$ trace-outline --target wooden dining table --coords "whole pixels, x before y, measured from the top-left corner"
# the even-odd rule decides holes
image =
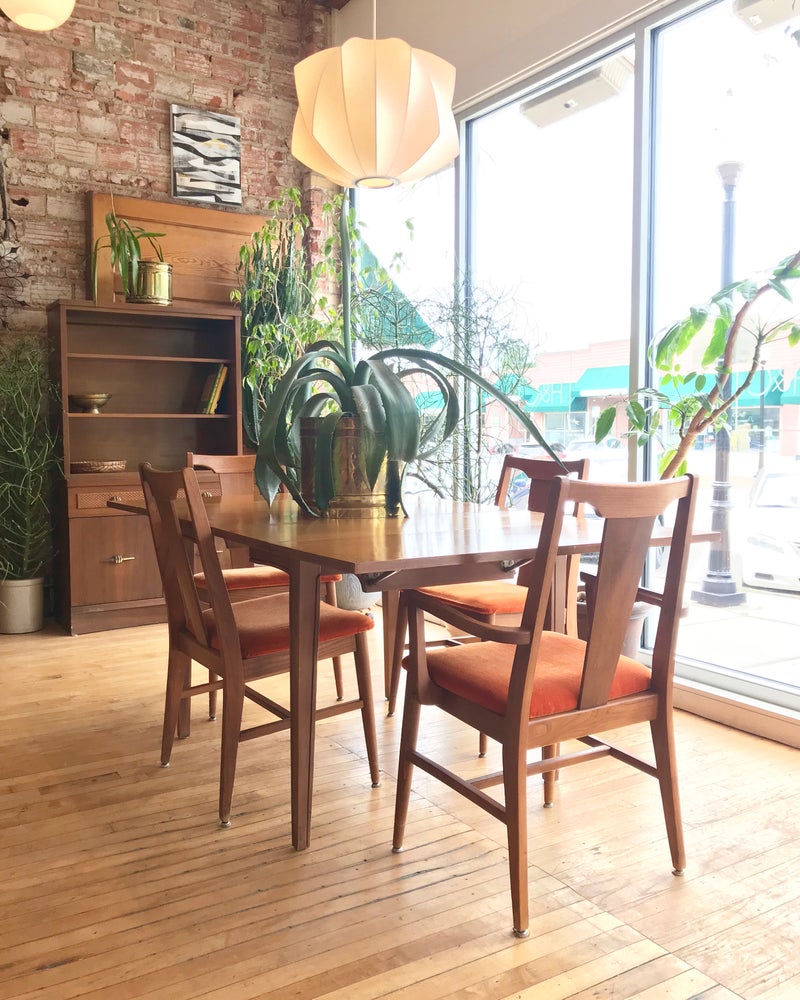
[[[387,689],[399,591],[425,585],[514,577],[515,570],[531,557],[537,546],[542,515],[524,510],[505,510],[498,507],[430,498],[412,498],[407,505],[408,516],[395,518],[314,518],[303,514],[288,494],[279,494],[270,506],[258,496],[213,496],[205,500],[211,528],[217,537],[249,547],[254,560],[283,568],[290,574],[290,667],[292,844],[300,851],[310,846],[314,760],[317,645],[321,573],[347,573],[357,575],[365,591],[383,591],[384,678]],[[560,555],[591,553],[599,550],[602,521],[589,517],[565,517],[558,550]],[[146,513],[144,505],[110,502],[109,506],[138,513]],[[653,535],[653,545],[670,543],[668,530]]]

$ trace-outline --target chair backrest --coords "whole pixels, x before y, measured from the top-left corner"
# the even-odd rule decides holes
[[[156,470],[148,463],[142,463],[139,468],[141,481],[166,603],[169,627],[174,633],[189,632],[200,646],[211,649],[194,576],[192,547],[196,549],[205,577],[206,601],[212,606],[221,649],[235,650],[239,648],[236,626],[214,541],[194,470],[188,467],[177,471]],[[188,529],[182,525],[178,510],[179,503],[188,509]],[[187,510],[181,512],[186,523]]]
[[[218,475],[221,492],[225,495],[248,495],[253,493],[256,488],[254,474],[255,454],[239,455],[211,455],[186,452],[186,466],[196,469],[201,468],[210,470]]]
[[[675,647],[689,547],[696,483],[691,475],[675,479],[645,484],[611,484],[581,481],[559,477],[553,482],[542,528],[540,544],[531,566],[531,579],[521,627],[531,630],[531,642],[517,647],[512,674],[511,693],[521,699],[517,704],[520,711],[529,704],[534,680],[536,659],[545,617],[548,586],[563,521],[565,503],[574,502],[592,506],[603,521],[601,545],[598,558],[596,594],[589,625],[578,708],[591,709],[607,702],[634,602],[640,594],[639,585],[650,541],[657,519],[677,500],[677,504],[663,590],[657,601],[660,613],[653,655],[653,689],[663,692],[671,682]]]
[[[527,507],[529,511],[544,512],[549,498],[551,481],[557,476],[575,474],[580,480],[588,477],[589,459],[565,460],[560,464],[550,459],[527,458],[514,455],[504,455],[494,504],[500,507],[506,507],[508,491],[516,473],[521,473],[528,478],[530,482]],[[573,512],[576,516],[579,512],[577,505]]]

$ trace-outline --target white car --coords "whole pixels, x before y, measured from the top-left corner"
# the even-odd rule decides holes
[[[800,593],[800,472],[769,472],[765,470],[756,478],[746,516],[742,560],[743,583],[748,586],[766,588]]]

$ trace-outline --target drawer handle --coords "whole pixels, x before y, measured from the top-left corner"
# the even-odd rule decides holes
[[[204,498],[210,498],[214,495],[212,491],[208,490],[203,490],[205,491],[201,491],[201,497]]]
[[[122,497],[119,495],[114,495],[109,498],[109,502],[122,502]]]
[[[136,557],[134,556],[125,556],[118,554],[112,556],[106,561],[116,564],[120,564],[124,562],[130,561],[134,561]]]

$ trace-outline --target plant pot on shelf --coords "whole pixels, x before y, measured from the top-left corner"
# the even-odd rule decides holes
[[[0,581],[0,634],[21,634],[42,630],[44,622],[44,577],[31,579]]]
[[[135,283],[132,278],[129,282],[131,289],[126,296],[127,302],[157,305],[170,305],[172,301],[172,265],[159,260],[139,260]]]

